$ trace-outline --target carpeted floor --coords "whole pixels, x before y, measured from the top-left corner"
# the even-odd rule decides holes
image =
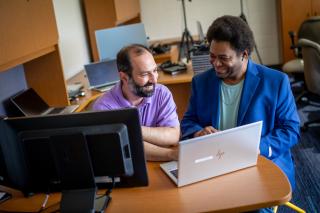
[[[301,138],[299,144],[295,146],[292,150],[293,157],[295,162],[296,170],[296,182],[297,184],[291,202],[310,213],[320,213],[320,123],[308,128],[307,132],[301,132]],[[306,121],[315,119],[316,118],[320,118],[320,106],[318,107],[307,105],[303,103],[299,102],[297,105],[299,112],[300,119],[302,124]],[[295,212],[289,208],[285,206],[280,206],[277,212]]]

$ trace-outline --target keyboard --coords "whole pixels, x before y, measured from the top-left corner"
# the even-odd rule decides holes
[[[115,84],[101,87],[93,88],[93,89],[98,91],[101,92],[105,92],[111,89],[114,85]]]
[[[61,112],[62,111],[66,108],[64,107],[58,107],[56,108],[55,108],[48,113],[49,114],[60,114]]]
[[[171,170],[170,173],[175,177],[178,179],[178,169],[174,169],[176,170]]]

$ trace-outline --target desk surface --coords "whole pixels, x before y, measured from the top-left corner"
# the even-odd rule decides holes
[[[291,187],[284,173],[273,163],[263,157],[259,157],[257,166],[245,169],[180,188],[177,188],[173,182],[163,173],[159,166],[159,163],[148,163],[149,186],[145,187],[114,189],[112,193],[112,201],[107,210],[110,212],[196,212],[219,211],[247,211],[260,208],[283,204],[291,199]],[[23,198],[20,193],[15,193],[15,198],[7,201],[0,205],[0,211],[37,211],[44,199],[44,194],[38,194],[28,198]],[[50,209],[56,208],[60,198],[60,193],[55,193],[50,196],[48,206],[53,205]]]

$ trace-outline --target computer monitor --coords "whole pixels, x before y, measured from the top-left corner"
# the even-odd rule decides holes
[[[114,85],[115,84],[120,80],[117,66],[116,59],[111,59],[113,60],[107,60],[88,64],[84,65],[84,69],[89,83],[89,88],[92,89],[97,89],[106,86]]]
[[[50,144],[50,137],[58,135],[69,135],[81,133],[86,140],[90,153],[94,173],[98,187],[105,188],[112,184],[109,179],[105,176],[115,175],[116,187],[144,186],[148,185],[148,180],[141,132],[141,128],[137,109],[133,108],[126,109],[92,112],[88,112],[42,116],[25,117],[15,118],[7,118],[0,121],[0,143],[7,171],[7,177],[9,186],[22,190],[26,195],[32,192],[44,192],[61,190],[60,182],[54,161]],[[123,155],[131,158],[134,171],[124,168],[123,164],[117,165],[122,160],[115,157],[109,158],[117,152],[119,143],[114,141],[120,139],[114,136],[119,135],[119,131],[125,132],[120,137],[127,135],[129,146],[125,146],[126,142],[121,142],[123,149]],[[117,172],[124,174],[117,176]],[[112,168],[111,171],[106,168]]]
[[[100,61],[105,60],[111,59],[115,59],[117,54],[122,47],[135,43],[140,44],[147,46],[147,38],[144,26],[141,22],[137,24],[134,24],[99,30],[95,31],[98,52]]]

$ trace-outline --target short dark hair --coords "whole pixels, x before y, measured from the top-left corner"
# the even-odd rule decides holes
[[[117,56],[117,63],[118,71],[124,72],[131,76],[132,72],[132,66],[130,56],[131,54],[137,56],[141,55],[147,52],[151,53],[152,54],[151,50],[145,46],[140,44],[132,44],[122,48],[118,53]]]
[[[212,40],[219,41],[224,41],[229,42],[232,48],[238,53],[248,50],[249,55],[252,53],[254,45],[255,45],[253,33],[247,23],[243,21],[240,17],[234,16],[226,15],[216,19],[209,28],[207,32],[207,40],[211,45]]]

